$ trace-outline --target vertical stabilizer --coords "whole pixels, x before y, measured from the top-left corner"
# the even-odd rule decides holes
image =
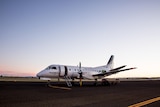
[[[109,70],[113,69],[114,61],[113,63],[114,55],[111,55],[111,56],[106,66],[108,69]]]

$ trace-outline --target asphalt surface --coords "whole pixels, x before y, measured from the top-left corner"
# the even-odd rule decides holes
[[[45,83],[43,82],[2,82],[1,80],[0,85],[0,107],[126,107],[143,101],[158,97],[160,97],[160,81],[130,81],[120,82],[119,84],[110,86],[101,86],[99,83],[98,86],[92,86],[93,82],[87,82],[83,84],[85,86],[81,87],[80,88],[77,82],[71,89],[65,89],[50,87]],[[143,106],[146,107],[160,107],[160,100],[153,103]],[[60,82],[60,83],[55,82],[50,85],[55,86],[66,87],[65,83],[64,82]]]

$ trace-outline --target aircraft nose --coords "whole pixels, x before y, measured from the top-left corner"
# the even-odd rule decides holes
[[[36,73],[38,74],[35,76],[40,77],[40,73]]]
[[[40,80],[40,73],[37,73],[36,77],[37,76]]]
[[[41,72],[37,73],[36,77],[37,76],[39,78],[43,76],[42,70]]]

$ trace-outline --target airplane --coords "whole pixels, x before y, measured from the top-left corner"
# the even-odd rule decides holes
[[[72,82],[71,84],[70,80],[79,79],[80,81],[80,86],[82,86],[82,79],[96,80],[95,81],[95,86],[97,83],[97,79],[102,79],[102,81],[107,82],[108,85],[110,83],[105,79],[106,77],[119,72],[124,71],[135,69],[136,69],[136,67],[124,69],[121,69],[127,66],[125,65],[115,68],[113,68],[113,64],[114,55],[111,55],[111,56],[107,64],[102,66],[94,67],[81,67],[81,63],[80,61],[79,66],[75,66],[61,65],[57,64],[51,65],[46,68],[38,73],[37,72],[37,76],[39,79],[46,80],[51,80],[51,78],[58,78],[58,82],[60,78],[66,79],[65,80],[66,82],[69,87],[73,86],[72,85]]]

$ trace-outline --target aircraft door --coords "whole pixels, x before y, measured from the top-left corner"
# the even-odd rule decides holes
[[[64,66],[65,70],[65,72],[64,76],[67,76],[68,74],[68,70],[66,66]]]
[[[68,74],[68,70],[66,66],[61,66],[63,65],[59,66],[59,72],[61,77],[62,77]]]

